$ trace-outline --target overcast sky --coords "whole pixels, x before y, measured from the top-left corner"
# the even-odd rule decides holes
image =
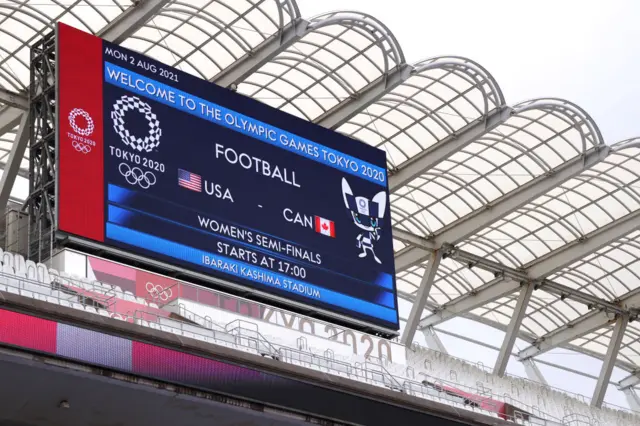
[[[392,0],[297,0],[301,13],[305,19],[328,11],[345,10],[365,12],[381,20],[394,34],[401,45],[409,64],[433,56],[450,55],[465,56],[478,62],[492,74],[502,89],[508,104],[514,104],[531,98],[548,97],[563,98],[582,106],[595,120],[608,144],[640,134],[640,79],[637,74],[640,64],[638,41],[640,37],[640,0],[602,0],[598,1],[560,0],[511,1],[505,0]]]
[[[640,80],[637,74],[640,64],[638,41],[640,37],[640,1],[628,0],[587,1],[569,0],[538,0],[534,1],[480,0],[297,0],[302,16],[308,18],[330,11],[345,10],[364,12],[381,20],[396,36],[409,63],[436,56],[448,55],[463,56],[476,61],[487,69],[500,86],[509,105],[533,98],[547,97],[562,98],[578,104],[594,118],[606,142],[611,144],[621,140],[640,135]],[[540,364],[540,368],[551,385],[590,396],[596,381]],[[497,352],[442,334],[441,339],[451,354],[490,366],[495,362]],[[544,355],[541,359],[598,376],[602,362],[560,348]],[[455,319],[442,324],[442,329],[485,341],[491,345],[500,346],[504,333],[478,324],[472,326],[467,320]],[[610,386],[605,400],[616,405],[628,406],[622,393]],[[525,375],[523,366],[512,360],[507,371],[521,376]],[[611,380],[619,380],[627,374],[616,368]],[[518,340],[515,350],[523,349],[527,343]],[[423,341],[419,332],[416,339]]]

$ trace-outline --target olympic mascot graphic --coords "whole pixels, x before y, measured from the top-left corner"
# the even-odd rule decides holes
[[[380,240],[381,236],[380,229],[381,231],[380,222],[383,218],[387,207],[387,197],[384,191],[378,192],[370,201],[368,198],[360,196],[354,196],[351,188],[345,177],[342,180],[342,192],[345,205],[350,212],[355,225],[365,232],[359,234],[357,238],[357,247],[363,249],[359,256],[361,258],[365,258],[369,251],[377,263],[382,264],[381,260],[377,257],[374,250],[376,242]]]

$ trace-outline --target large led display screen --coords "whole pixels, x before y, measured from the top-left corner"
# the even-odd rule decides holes
[[[58,136],[57,155],[57,225],[60,232],[124,252],[209,276],[214,283],[245,288],[250,292],[308,309],[389,331],[398,330],[398,319],[385,152],[308,122],[144,56],[59,23],[57,45]]]

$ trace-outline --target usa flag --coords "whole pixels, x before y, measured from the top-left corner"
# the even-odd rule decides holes
[[[179,186],[183,187],[190,190],[197,192],[202,192],[202,181],[201,176],[178,168],[178,182]]]

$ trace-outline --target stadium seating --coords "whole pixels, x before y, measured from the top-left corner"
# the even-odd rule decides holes
[[[499,378],[483,367],[445,354],[417,346],[407,348],[407,365],[398,365],[383,359],[335,355],[331,349],[310,347],[305,338],[289,329],[278,336],[262,335],[258,321],[235,320],[227,324],[214,322],[210,317],[202,317],[175,303],[162,308],[115,285],[73,276],[27,260],[21,256],[0,250],[0,291],[16,294],[108,317],[238,350],[272,358],[284,362],[444,403],[466,410],[506,419],[518,424],[547,425],[615,425],[628,426],[640,424],[640,416],[621,410],[592,408],[585,397],[573,395],[520,378],[512,377]]]

